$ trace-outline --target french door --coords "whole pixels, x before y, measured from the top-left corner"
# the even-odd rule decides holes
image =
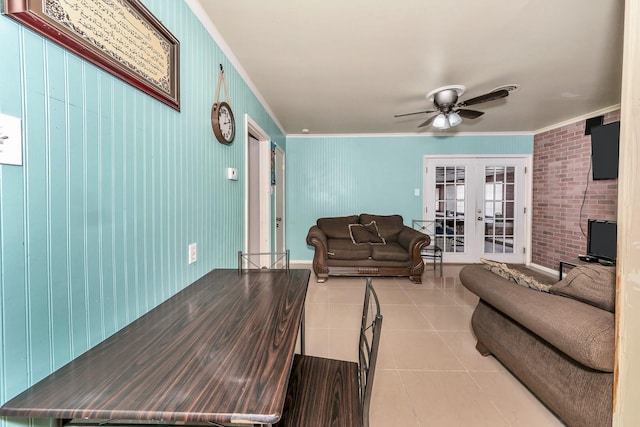
[[[443,262],[464,263],[478,262],[481,257],[512,263],[525,263],[525,201],[526,197],[525,168],[528,159],[524,157],[470,158],[425,156],[424,207],[424,220],[435,220],[435,243],[443,249]]]

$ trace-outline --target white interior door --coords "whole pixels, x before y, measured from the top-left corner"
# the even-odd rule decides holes
[[[437,221],[435,241],[443,250],[443,262],[468,263],[478,262],[481,257],[512,263],[525,263],[525,218],[526,212],[525,205],[527,186],[525,176],[526,157],[484,157],[476,158],[454,157],[431,157],[425,156],[425,181],[424,188],[425,202],[424,219]]]
[[[260,159],[259,140],[249,133],[248,137],[249,141],[248,146],[248,162],[247,173],[248,189],[247,193],[248,203],[248,220],[247,229],[248,243],[246,252],[253,253],[257,253],[261,252],[261,228],[260,193],[260,184],[259,163]]]
[[[260,253],[271,252],[271,219],[272,215],[270,171],[271,167],[271,144],[269,136],[247,115],[245,115],[246,127],[246,149],[245,168],[247,176],[246,182],[245,229],[246,230],[244,251],[250,253]]]

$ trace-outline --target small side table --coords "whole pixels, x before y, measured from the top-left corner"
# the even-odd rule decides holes
[[[570,266],[573,267],[592,264],[588,262],[580,260],[581,259],[575,258],[573,259],[560,259],[559,264],[559,280],[563,280],[563,269],[564,265]]]

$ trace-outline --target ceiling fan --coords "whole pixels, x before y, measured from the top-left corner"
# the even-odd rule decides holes
[[[412,115],[431,113],[439,113],[432,116],[417,127],[423,127],[432,123],[435,128],[444,130],[456,126],[462,122],[462,118],[471,119],[475,119],[483,115],[484,112],[463,108],[470,106],[479,104],[503,98],[508,96],[510,92],[518,88],[518,85],[510,85],[502,86],[482,95],[463,101],[458,102],[459,98],[465,93],[467,87],[460,85],[451,85],[434,89],[425,96],[434,105],[434,109],[409,113],[395,115],[394,117],[402,117]]]

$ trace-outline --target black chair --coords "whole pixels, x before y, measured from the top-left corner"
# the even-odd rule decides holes
[[[379,301],[371,282],[371,278],[367,277],[359,342],[359,363],[305,355],[295,355],[282,417],[276,427],[326,427],[330,426],[351,427],[369,427],[369,412],[382,323]]]
[[[433,262],[433,268],[435,273],[437,263],[439,259],[440,275],[442,278],[443,270],[443,250],[439,244],[442,239],[442,233],[437,233],[438,228],[441,228],[441,223],[434,220],[412,220],[412,228],[421,232],[429,236],[430,238],[430,244],[427,246],[423,246],[421,250],[421,257],[424,259],[431,259]]]
[[[249,253],[238,251],[238,272],[241,273],[245,270],[258,269],[266,269],[270,270],[279,269],[285,269],[288,273],[289,269],[289,249],[282,252]]]

